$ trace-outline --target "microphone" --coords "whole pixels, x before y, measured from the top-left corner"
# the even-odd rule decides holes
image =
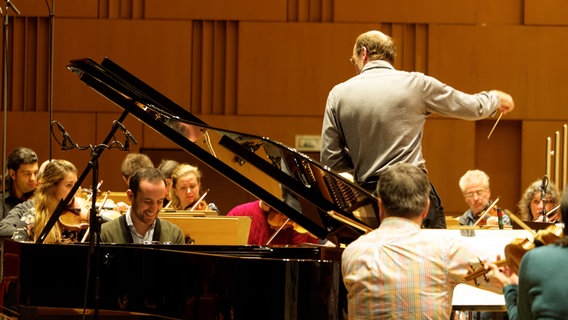
[[[62,150],[69,150],[73,149],[75,145],[70,136],[66,131],[62,125],[57,121],[53,121],[52,124],[55,124],[60,132],[61,132],[62,136],[63,137],[61,147],[62,145]]]
[[[547,175],[544,175],[542,179],[540,188],[541,192],[541,196],[545,197],[548,187],[549,183],[549,179],[548,179]]]
[[[207,209],[211,211],[219,212],[219,211],[217,207],[214,203],[208,203],[207,205]]]
[[[127,130],[121,122],[117,121],[115,121],[116,124],[121,130],[125,136],[125,141],[123,145],[123,149],[126,151],[128,151],[130,146],[130,141],[135,144],[138,144],[137,140],[133,137],[131,133]]]
[[[15,12],[18,15],[22,14],[20,12],[14,4],[9,0],[6,1],[7,6],[11,7]]]
[[[547,175],[544,175],[541,182],[540,188],[542,206],[543,206],[541,214],[542,214],[542,222],[547,222],[547,216],[545,215],[546,211],[546,198],[549,182]]]

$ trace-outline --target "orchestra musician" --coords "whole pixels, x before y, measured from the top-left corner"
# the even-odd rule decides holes
[[[126,155],[121,164],[121,174],[124,182],[128,188],[129,184],[129,179],[138,169],[143,168],[153,168],[154,165],[150,158],[146,154],[138,153],[130,153]]]
[[[481,170],[469,170],[459,179],[459,186],[465,201],[469,208],[464,214],[456,218],[462,226],[473,226],[480,218],[484,219],[477,224],[482,225],[486,225],[499,226],[499,218],[502,218],[502,225],[511,225],[510,217],[505,212],[497,213],[498,208],[494,207],[491,213],[486,215],[482,218],[485,211],[493,203],[490,199],[491,194],[489,176]],[[497,216],[501,213],[501,217]]]
[[[261,200],[257,200],[236,206],[227,213],[227,216],[250,216],[252,220],[248,240],[248,245],[267,245],[270,239],[270,245],[282,245],[308,243],[318,243],[318,239],[312,236],[308,233],[301,230],[284,215],[271,207]],[[276,236],[272,237],[279,228],[280,230]]]
[[[9,211],[17,205],[31,198],[37,187],[38,161],[37,154],[32,149],[25,147],[18,147],[11,152],[8,156],[6,165],[7,169],[5,173],[5,189],[2,195],[2,202],[0,208],[0,219],[4,218],[8,215]]]
[[[0,238],[12,238],[13,234],[23,215],[30,210],[35,206],[35,202],[33,196],[27,200],[23,202],[18,204],[7,213],[9,214],[0,221]],[[37,177],[38,185],[41,177],[46,165],[51,161],[47,160],[40,165],[38,170]]]
[[[156,242],[163,244],[185,244],[185,238],[181,229],[176,225],[168,221],[157,218],[162,207],[165,197],[166,190],[165,179],[162,173],[156,168],[140,168],[129,178],[129,188],[126,192],[131,205],[127,212],[118,218],[102,224],[100,240],[104,243],[119,243],[150,244]]]
[[[174,169],[180,165],[177,161],[169,159],[162,159],[162,160],[158,166],[158,169],[163,173],[166,180],[166,186],[167,188],[165,206],[170,200],[170,195],[172,187],[173,182],[171,177]]]
[[[171,205],[168,207],[177,210],[210,210],[217,211],[216,207],[213,203],[209,204],[202,198],[201,187],[201,173],[197,167],[186,163],[182,163],[173,170],[172,175],[172,188],[170,192],[170,197]]]
[[[450,319],[453,291],[459,283],[475,285],[473,281],[465,279],[470,263],[480,257],[484,257],[482,250],[465,241],[463,237],[456,237],[450,234],[440,233],[435,236],[428,230],[421,229],[422,221],[428,213],[430,184],[426,174],[418,167],[405,163],[399,163],[390,167],[381,174],[378,183],[378,203],[381,223],[378,228],[362,236],[347,246],[342,255],[342,273],[345,286],[347,290],[349,319]],[[496,293],[502,291],[502,287],[497,280],[479,282],[479,287]]]
[[[568,264],[568,230],[564,224],[564,237],[554,243],[534,248],[523,254],[520,264],[518,276],[507,267],[499,267],[493,263],[488,264],[493,272],[492,277],[500,281],[504,286],[503,291],[507,308],[508,320],[525,319],[565,319],[568,314],[568,305],[566,301],[568,294],[568,273],[560,271],[563,266]],[[568,221],[568,186],[563,190],[560,210],[563,221]]]
[[[521,199],[518,203],[519,213],[520,218],[525,221],[543,222],[543,211],[550,214],[547,214],[546,222],[554,223],[560,220],[561,215],[559,210],[552,210],[558,207],[559,201],[559,192],[557,186],[553,183],[549,183],[545,192],[546,196],[543,200],[541,189],[542,189],[542,180],[539,179],[533,182],[525,191]]]
[[[18,223],[12,237],[15,241],[27,241],[31,240],[36,241],[49,219],[61,200],[66,198],[69,192],[73,187],[77,180],[77,169],[72,163],[66,160],[53,160],[46,164],[40,179],[34,198],[35,205],[28,210],[22,217]],[[59,221],[53,226],[43,243],[57,243],[72,242],[80,240],[79,233],[83,230],[72,229],[68,229]],[[67,210],[79,216],[82,221],[88,221],[88,212],[82,199],[75,196],[68,206]]]

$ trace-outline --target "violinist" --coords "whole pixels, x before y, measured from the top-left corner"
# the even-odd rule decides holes
[[[201,173],[197,167],[186,163],[184,163],[177,166],[172,173],[171,177],[172,181],[172,187],[170,193],[170,198],[171,204],[169,207],[176,210],[210,210],[217,211],[214,203],[208,204],[205,199],[202,199],[201,186]]]
[[[568,314],[568,305],[566,301],[568,297],[568,273],[561,271],[564,266],[568,265],[568,238],[565,236],[554,243],[534,248],[523,255],[520,264],[518,276],[507,267],[500,267],[490,262],[489,267],[493,270],[492,277],[500,281],[504,286],[503,291],[509,320],[524,319],[565,319]],[[568,218],[568,186],[563,191],[560,209],[563,222]],[[568,231],[565,224],[564,229],[564,236]]]
[[[167,188],[165,206],[170,201],[170,197],[172,186],[172,175],[173,171],[179,164],[177,161],[169,159],[162,159],[159,165],[158,164],[158,169],[164,174],[166,181],[166,186]]]
[[[278,229],[282,228],[274,238],[270,241],[270,245],[282,245],[308,243],[318,243],[318,239],[313,237],[308,233],[300,233],[298,229],[295,224],[290,222],[286,216],[269,206],[262,200],[255,201],[246,203],[236,206],[227,213],[227,216],[249,216],[252,218],[248,241],[248,245],[266,245]]]
[[[484,172],[480,170],[469,170],[459,179],[459,186],[464,196],[464,199],[469,208],[464,214],[456,218],[463,226],[473,226],[481,217],[482,219],[478,225],[489,225],[498,226],[500,217],[502,225],[511,225],[510,217],[503,212],[499,213],[497,207],[493,206],[494,210],[490,210],[489,214],[484,215],[486,209],[491,207],[492,202],[490,199],[491,193],[490,189],[489,176]]]
[[[77,169],[72,163],[66,160],[53,160],[47,163],[39,181],[38,187],[34,196],[34,206],[24,213],[17,225],[13,235],[12,239],[19,241],[36,241],[49,219],[61,200],[66,198],[69,192],[73,187],[77,180]],[[59,222],[53,227],[45,239],[44,243],[59,243],[79,240],[77,232],[68,230]],[[88,219],[88,214],[87,210],[82,210],[78,199],[69,204],[69,209],[83,215],[84,219]]]
[[[547,213],[546,222],[553,223],[560,221],[560,210],[554,210],[559,205],[559,191],[554,183],[548,183],[545,193],[546,195],[543,199],[541,190],[542,188],[542,180],[539,179],[533,182],[525,191],[522,198],[518,203],[519,213],[520,218],[525,221],[543,222],[543,212]]]

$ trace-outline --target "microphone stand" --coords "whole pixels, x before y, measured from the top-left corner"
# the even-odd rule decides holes
[[[10,0],[6,0],[5,14],[0,7],[0,13],[4,15],[3,20],[4,35],[3,48],[3,84],[2,82],[3,99],[2,103],[3,109],[3,127],[2,160],[2,171],[5,167],[6,157],[7,129],[7,120],[8,98],[8,69],[9,61],[8,63],[9,49],[9,27],[9,12],[11,8],[18,16],[20,12],[14,4]],[[2,179],[2,192],[6,191],[5,190],[5,179]]]
[[[94,269],[94,311],[93,318],[98,319],[100,299],[99,293],[100,285],[100,236],[102,219],[98,214],[96,206],[97,191],[99,165],[98,159],[103,150],[109,146],[105,144],[101,144],[93,148],[91,153],[92,159],[89,163],[92,169],[92,185],[93,193],[91,197],[91,205],[89,218],[90,224],[89,223],[90,229],[89,246],[88,265],[93,267],[88,269]],[[87,293],[86,289],[84,299],[84,305],[86,308]],[[87,280],[91,277],[87,276]]]
[[[92,190],[96,192],[98,169],[98,159],[104,150],[110,143],[113,138],[118,126],[113,125],[110,131],[102,144],[97,146],[92,149],[92,159],[70,191],[65,199],[61,200],[44,227],[35,243],[42,244],[52,228],[58,220],[67,205],[75,195],[83,181],[84,181],[90,170],[93,170],[93,181]],[[89,254],[88,259],[89,263],[87,273],[87,282],[90,278],[90,271],[93,261],[97,263],[94,269],[96,273],[94,277],[95,282],[94,301],[94,319],[97,319],[99,305],[99,270],[98,266],[100,251],[100,225],[97,220],[96,209],[96,195],[92,197],[94,203],[91,207],[90,216],[90,225],[92,230],[89,242]],[[125,109],[117,121],[122,123],[129,113]],[[88,293],[88,284],[84,290]],[[87,294],[85,294],[85,302],[86,304]],[[94,260],[91,257],[97,255]]]

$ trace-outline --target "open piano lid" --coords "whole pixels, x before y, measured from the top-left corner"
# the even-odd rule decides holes
[[[79,76],[80,80],[197,158],[249,192],[284,214],[317,237],[327,239],[337,244],[351,242],[366,231],[376,228],[379,224],[377,199],[370,193],[330,170],[320,163],[297,151],[271,139],[212,127],[201,120],[107,58],[100,64],[88,58],[70,61],[68,68]]]

